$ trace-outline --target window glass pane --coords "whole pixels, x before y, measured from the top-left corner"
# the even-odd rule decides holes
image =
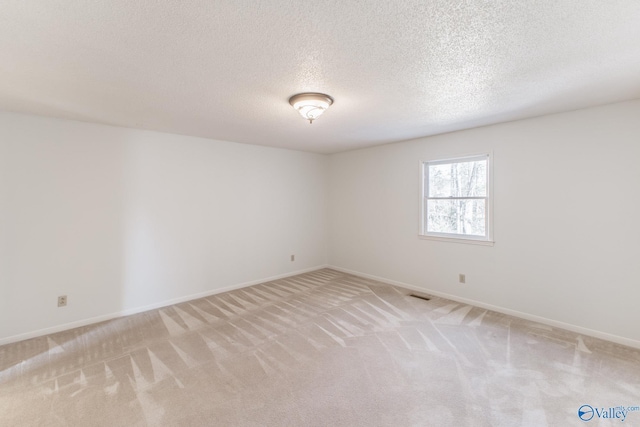
[[[427,207],[426,212],[427,218],[427,232],[459,234],[478,236],[486,236],[485,211],[486,199],[468,200],[427,200]]]
[[[487,171],[487,160],[477,160],[475,161],[446,163],[444,164],[429,164],[428,169],[428,188],[429,192],[428,197],[486,197]]]

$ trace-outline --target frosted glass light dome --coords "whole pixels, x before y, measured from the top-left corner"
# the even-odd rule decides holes
[[[293,96],[289,99],[289,103],[301,114],[301,116],[311,123],[316,119],[333,103],[333,99],[328,95],[320,93],[301,93]]]

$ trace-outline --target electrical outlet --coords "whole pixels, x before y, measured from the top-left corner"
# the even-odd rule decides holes
[[[58,307],[63,307],[67,305],[67,296],[65,295],[58,297]]]
[[[464,284],[466,283],[466,275],[464,274],[459,274],[459,283]]]
[[[290,259],[293,263],[295,260],[295,255],[291,255]]]

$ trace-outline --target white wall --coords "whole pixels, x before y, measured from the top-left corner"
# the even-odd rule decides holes
[[[327,157],[322,155],[84,123],[4,113],[0,115],[0,343],[31,336],[45,329],[122,312],[129,312],[194,295],[326,265],[326,189]],[[56,298],[68,294],[68,307],[57,309]],[[296,262],[290,262],[290,254],[296,254]]]
[[[329,210],[329,263],[334,266],[489,305],[574,326],[631,345],[640,345],[640,100],[481,128],[333,155],[330,159]],[[480,153],[494,153],[495,246],[491,247],[418,239],[419,213],[419,161]],[[458,284],[458,273],[466,273],[467,285]]]

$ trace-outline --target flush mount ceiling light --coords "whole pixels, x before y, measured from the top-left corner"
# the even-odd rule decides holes
[[[301,114],[301,116],[311,123],[316,119],[333,103],[333,99],[328,95],[320,93],[301,93],[293,96],[289,99],[289,103]]]

